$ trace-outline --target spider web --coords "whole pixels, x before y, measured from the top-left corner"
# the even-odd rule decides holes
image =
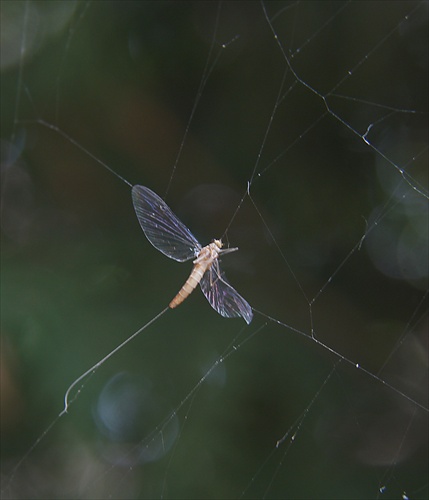
[[[27,2],[2,2],[2,270],[1,274],[2,328],[2,497],[16,498],[427,498],[427,304],[428,282],[427,55],[427,2]],[[144,332],[106,362],[77,392],[67,415],[55,420],[69,384],[165,307],[186,279],[191,267],[171,261],[148,245],[134,215],[129,187],[138,183],[157,191],[204,245],[215,236],[240,249],[221,260],[228,280],[255,310],[251,325],[217,316],[198,290],[178,308],[155,320]]]

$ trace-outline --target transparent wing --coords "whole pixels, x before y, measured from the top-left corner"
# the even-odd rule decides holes
[[[189,230],[177,217],[160,197],[151,190],[143,186],[136,185],[132,187],[132,198],[135,211],[141,227],[150,243],[156,248],[170,258],[180,262],[183,262],[195,258],[201,249],[201,245],[199,243]]]
[[[212,266],[203,276],[200,282],[201,289],[212,307],[220,314],[224,317],[242,317],[249,325],[253,317],[253,312],[251,307],[244,298],[240,296],[236,290],[229,284],[221,274],[218,261],[215,261]]]

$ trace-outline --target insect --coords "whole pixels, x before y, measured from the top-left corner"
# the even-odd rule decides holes
[[[221,240],[214,239],[211,243],[203,247],[184,224],[177,217],[160,197],[147,187],[136,185],[132,187],[132,198],[135,211],[141,227],[150,243],[168,257],[179,262],[183,262],[193,259],[194,266],[190,275],[186,282],[168,306],[174,308],[181,304],[196,287],[199,283],[204,294],[211,306],[224,317],[242,317],[249,325],[253,316],[252,309],[245,299],[227,282],[220,269],[218,256],[238,250],[238,248],[231,248],[223,249]]]

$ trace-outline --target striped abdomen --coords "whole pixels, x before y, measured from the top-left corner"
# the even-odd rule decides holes
[[[170,301],[169,307],[174,308],[181,304],[190,294],[197,286],[201,280],[208,267],[204,264],[196,264],[186,282],[171,302]]]
[[[168,307],[174,308],[181,304],[199,284],[204,274],[211,266],[214,260],[218,257],[221,246],[221,242],[218,240],[214,240],[214,241],[202,249],[198,255],[197,259],[194,262],[194,267],[186,282],[170,303]]]

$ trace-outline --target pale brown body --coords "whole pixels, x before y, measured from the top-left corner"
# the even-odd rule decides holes
[[[174,308],[181,304],[199,284],[205,272],[209,270],[213,263],[218,257],[222,247],[222,242],[219,240],[214,240],[212,243],[202,248],[197,257],[193,262],[194,266],[192,271],[186,282],[170,303],[168,307]],[[231,251],[236,249],[227,249]]]

